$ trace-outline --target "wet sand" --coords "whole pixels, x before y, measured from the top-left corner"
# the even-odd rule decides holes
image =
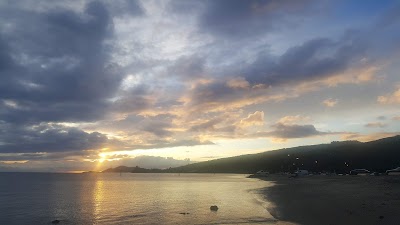
[[[270,175],[269,177],[261,179],[274,182],[276,185],[260,190],[267,201],[272,203],[268,206],[268,210],[277,220],[307,225],[372,225],[380,224],[391,225],[396,225],[400,224],[400,176],[325,176],[319,175],[296,178],[289,178],[283,175]]]

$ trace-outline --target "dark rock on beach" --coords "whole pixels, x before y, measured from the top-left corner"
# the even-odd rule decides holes
[[[210,207],[210,210],[213,211],[218,211],[218,206],[214,205]]]

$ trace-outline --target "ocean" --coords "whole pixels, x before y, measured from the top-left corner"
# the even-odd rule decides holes
[[[113,173],[103,174],[99,173],[87,174],[28,173],[0,173],[0,224],[8,225],[17,224],[50,224],[54,220],[59,220],[61,224],[182,224],[275,224],[276,220],[266,210],[267,204],[257,190],[272,184],[265,181],[248,178],[244,175],[232,174],[151,174]],[[210,210],[210,205],[217,205],[219,209],[215,212]]]

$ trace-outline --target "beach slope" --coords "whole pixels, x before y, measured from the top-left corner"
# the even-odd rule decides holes
[[[271,175],[270,177],[261,179],[272,181],[276,185],[260,190],[267,201],[271,203],[268,210],[276,219],[306,225],[339,225],[348,224],[355,225],[359,224],[365,225],[372,224],[398,225],[400,220],[400,176],[313,176],[297,178],[289,178],[285,176],[279,176]]]

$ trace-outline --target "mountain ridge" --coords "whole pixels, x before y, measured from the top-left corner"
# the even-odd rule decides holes
[[[315,172],[329,172],[348,173],[351,169],[362,168],[368,169],[372,171],[383,172],[388,169],[400,166],[400,135],[367,142],[352,141],[334,142],[327,144],[323,144],[292,147],[257,153],[224,158],[190,164],[178,167],[166,169],[146,169],[138,167],[124,167],[124,171],[108,169],[102,172],[129,172],[146,173],[150,172],[177,173],[252,173],[261,170],[266,170],[272,172],[289,172],[298,169],[306,169]]]

